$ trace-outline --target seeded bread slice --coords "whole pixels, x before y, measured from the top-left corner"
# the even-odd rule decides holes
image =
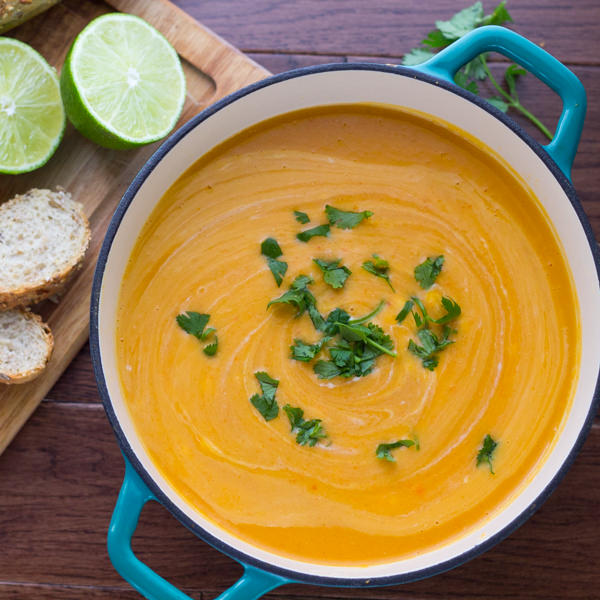
[[[53,349],[53,337],[49,328],[39,316],[27,310],[19,308],[11,310],[0,312],[0,383],[24,383],[37,377],[45,368]]]
[[[69,279],[80,268],[91,237],[89,224],[80,204],[72,200],[70,194],[57,187],[57,191],[33,189],[23,195],[18,195],[0,206],[0,310],[5,310],[18,306],[25,306],[42,300],[52,295],[60,293]]]

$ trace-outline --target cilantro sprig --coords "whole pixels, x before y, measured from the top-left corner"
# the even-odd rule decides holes
[[[307,243],[314,237],[320,236],[325,237],[329,237],[330,228],[330,224],[322,224],[301,232],[296,235],[297,239],[303,242]]]
[[[478,452],[476,466],[478,467],[483,464],[489,464],[490,474],[495,474],[492,463],[493,458],[493,454],[496,449],[499,443],[493,439],[488,433],[484,438],[481,449]]]
[[[342,259],[336,259],[329,261],[317,258],[312,260],[320,269],[323,273],[323,280],[334,289],[338,289],[343,287],[347,279],[352,273],[350,269],[344,265],[340,265]]]
[[[389,262],[376,254],[372,255],[373,260],[368,260],[362,263],[362,268],[368,272],[386,281],[393,292],[395,292],[388,273],[389,269]]]
[[[335,339],[335,344],[326,348],[331,360],[318,360],[312,368],[320,379],[331,379],[338,376],[347,377],[361,377],[370,373],[374,367],[377,357],[386,354],[392,357],[396,357],[393,341],[377,324],[367,321],[380,311],[384,303],[382,301],[374,311],[362,318],[351,320],[349,314],[342,309],[338,308],[331,312],[326,319],[324,331],[331,339]]]
[[[275,279],[277,286],[280,286],[287,271],[288,265],[287,263],[278,259],[283,253],[277,241],[273,238],[269,237],[264,240],[261,244],[261,254],[267,258],[267,263]]]
[[[326,215],[331,225],[334,225],[341,229],[352,229],[362,222],[362,221],[371,217],[374,213],[367,210],[359,212],[344,211],[330,205],[326,205],[325,210]]]
[[[280,297],[270,301],[267,306],[267,310],[271,305],[280,303],[293,305],[297,308],[296,317],[300,317],[307,310],[316,329],[321,330],[324,326],[324,320],[316,306],[316,299],[307,286],[315,282],[311,277],[302,274],[297,276],[291,285],[289,290]]]
[[[305,212],[294,210],[294,214],[296,221],[302,224],[306,224],[306,223],[310,222],[310,217]]]
[[[417,441],[412,439],[403,439],[390,443],[382,443],[377,446],[376,451],[376,458],[384,460],[391,462],[397,461],[391,453],[392,450],[402,447],[408,448],[414,446],[418,451],[419,446]]]
[[[309,344],[298,338],[294,339],[294,344],[290,346],[290,357],[295,360],[303,362],[309,362],[314,359],[326,343],[332,338],[326,336],[314,344]]]
[[[187,311],[176,316],[176,321],[180,328],[184,330],[188,334],[192,335],[202,342],[207,341],[211,336],[216,333],[216,329],[211,327],[206,327],[210,319],[210,315],[191,311]],[[203,347],[203,352],[208,356],[214,356],[218,348],[218,337],[214,335],[214,340],[209,344]]]
[[[419,309],[412,312],[415,323],[418,328],[417,336],[422,345],[417,344],[413,339],[408,341],[408,350],[414,355],[421,359],[423,367],[432,371],[438,366],[439,362],[438,354],[456,341],[450,339],[450,335],[456,332],[448,324],[460,316],[462,311],[458,303],[449,297],[442,297],[441,303],[446,313],[437,319],[430,316],[422,301],[416,297],[412,297],[405,305],[396,318],[400,324],[415,305]],[[429,328],[431,324],[442,325],[441,335],[437,335]]]
[[[428,60],[434,56],[434,50],[438,50],[446,47],[476,28],[486,25],[500,25],[514,21],[506,8],[506,0],[502,0],[490,15],[485,15],[480,1],[458,12],[447,21],[437,20],[434,28],[421,42],[419,47],[413,49],[404,55],[403,64],[409,66],[417,65]],[[506,112],[510,109],[518,111],[528,119],[550,140],[553,136],[547,127],[520,102],[516,89],[516,78],[527,73],[524,69],[515,64],[511,64],[504,73],[504,79],[507,87],[507,91],[499,84],[490,71],[487,61],[489,53],[483,53],[462,67],[455,75],[455,84],[476,94],[480,94],[478,83],[487,79],[499,94],[485,99],[501,111]]]
[[[414,275],[416,280],[422,289],[429,289],[435,282],[435,281],[441,272],[444,262],[444,258],[443,254],[436,257],[429,257],[414,269]]]
[[[287,414],[291,427],[291,431],[296,433],[296,442],[300,445],[306,445],[313,447],[321,440],[327,438],[327,434],[323,428],[321,419],[304,420],[304,411],[300,408],[291,406],[287,404],[282,407]]]
[[[266,372],[260,371],[254,374],[261,388],[262,395],[254,394],[250,399],[250,401],[263,417],[267,421],[274,419],[279,415],[279,407],[276,401],[275,396],[280,381],[271,378]]]

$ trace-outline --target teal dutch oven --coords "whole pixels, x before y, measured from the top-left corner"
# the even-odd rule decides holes
[[[438,574],[467,561],[495,545],[525,521],[558,484],[581,447],[597,409],[600,350],[600,317],[599,256],[594,236],[570,181],[571,167],[579,141],[586,109],[585,89],[571,71],[539,47],[506,28],[485,27],[472,32],[418,67],[365,64],[334,64],[301,69],[274,76],[236,92],[207,109],[176,131],[155,153],[132,182],[117,208],[101,250],[93,286],[91,312],[91,351],[100,394],[125,459],[125,477],[108,532],[108,553],[117,571],[146,598],[153,600],[190,600],[187,596],[135,557],[130,544],[143,506],[151,499],[159,502],[200,538],[242,564],[246,571],[238,582],[219,596],[219,600],[253,600],[281,585],[293,582],[329,586],[363,587],[399,584]],[[582,323],[581,367],[574,401],[553,449],[538,473],[497,515],[457,541],[418,556],[386,564],[344,567],[304,562],[277,555],[240,540],[207,519],[181,498],[154,466],[136,432],[121,393],[115,355],[115,330],[118,295],[126,263],[142,226],[165,191],[194,161],[218,144],[254,124],[277,115],[312,106],[366,102],[396,104],[453,124],[488,146],[525,180],[543,205],[561,241],[572,272],[580,306]],[[544,147],[536,142],[494,106],[452,83],[456,70],[473,58],[486,51],[500,52],[532,72],[562,98],[563,108],[553,141]]]

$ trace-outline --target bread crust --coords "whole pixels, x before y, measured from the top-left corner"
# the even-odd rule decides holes
[[[9,384],[20,384],[28,382],[39,376],[45,369],[51,357],[54,346],[54,338],[48,325],[42,320],[40,316],[32,312],[28,309],[18,308],[17,310],[22,313],[25,318],[35,321],[41,329],[44,340],[46,344],[46,354],[43,360],[37,365],[29,370],[16,373],[6,373],[0,372],[0,383]]]
[[[51,278],[34,285],[26,285],[5,289],[0,286],[0,311],[4,311],[18,307],[23,307],[40,302],[48,297],[61,294],[68,283],[82,267],[84,258],[91,239],[91,232],[88,219],[79,203],[73,202],[73,208],[85,229],[85,240],[80,253],[72,264],[56,274]],[[16,196],[4,205],[15,204],[30,195],[39,193],[50,194],[64,194],[63,188],[57,187],[56,191],[32,189],[25,194]]]

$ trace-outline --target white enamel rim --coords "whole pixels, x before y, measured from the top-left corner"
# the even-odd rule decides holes
[[[394,584],[419,579],[455,567],[497,543],[526,520],[549,495],[568,468],[584,440],[595,413],[600,360],[600,293],[597,250],[591,229],[576,198],[572,186],[541,147],[498,111],[470,93],[407,68],[369,64],[315,66],[275,76],[231,95],[197,116],[166,141],[132,182],[114,216],[100,254],[92,294],[91,323],[91,351],[101,396],[122,450],[153,493],[180,520],[204,540],[238,560],[297,581],[334,585],[357,586]],[[558,234],[570,266],[578,296],[582,320],[581,369],[574,402],[556,444],[540,470],[505,506],[475,531],[443,547],[412,558],[384,564],[356,567],[324,565],[288,559],[248,544],[205,518],[202,514],[185,502],[155,468],[137,435],[121,393],[115,355],[115,330],[117,298],[126,263],[140,230],[155,205],[172,183],[206,151],[244,129],[273,116],[312,106],[366,102],[392,104],[419,111],[452,124],[474,136],[512,167],[541,201]]]

